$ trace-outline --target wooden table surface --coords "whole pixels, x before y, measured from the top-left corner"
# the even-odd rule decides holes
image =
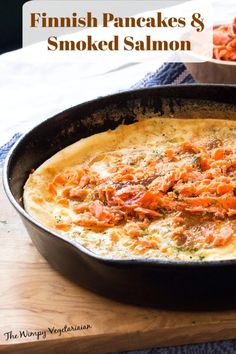
[[[51,268],[34,247],[23,226],[19,217],[5,196],[1,185],[0,192],[0,333],[0,353],[48,353],[67,353],[103,353],[172,345],[227,339],[236,337],[236,311],[220,312],[174,312],[131,306],[112,301],[89,292],[68,280]]]

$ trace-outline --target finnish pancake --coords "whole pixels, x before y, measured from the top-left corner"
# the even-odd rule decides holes
[[[154,117],[128,125],[121,125],[117,128],[82,139],[60,151],[35,170],[29,177],[24,187],[23,200],[26,211],[39,222],[67,239],[77,242],[101,257],[121,259],[146,258],[195,261],[229,259],[236,258],[236,121],[208,119],[178,119]]]

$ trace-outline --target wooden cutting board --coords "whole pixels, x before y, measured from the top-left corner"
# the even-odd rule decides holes
[[[126,305],[99,296],[85,290],[68,280],[51,268],[34,247],[24,228],[18,215],[8,201],[1,185],[0,190],[0,331],[0,353],[57,353],[91,353],[95,354],[119,351],[202,342],[227,339],[236,337],[236,311],[222,312],[204,312],[200,313],[163,311]]]

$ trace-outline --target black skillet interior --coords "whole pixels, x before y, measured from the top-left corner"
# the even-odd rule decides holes
[[[188,85],[184,86],[169,86],[125,92],[94,100],[69,109],[45,121],[24,136],[12,151],[5,165],[4,174],[4,184],[8,197],[20,214],[31,238],[37,248],[52,266],[84,287],[109,297],[131,303],[162,308],[183,309],[208,309],[236,307],[236,283],[234,279],[236,268],[236,261],[227,261],[211,263],[205,261],[200,264],[152,261],[145,260],[121,261],[101,259],[90,253],[52,234],[34,221],[23,211],[21,199],[24,184],[31,170],[36,168],[43,162],[58,151],[81,138],[109,129],[113,129],[121,123],[131,124],[141,117],[146,118],[156,115],[164,117],[209,118],[236,119],[236,87],[220,85]]]

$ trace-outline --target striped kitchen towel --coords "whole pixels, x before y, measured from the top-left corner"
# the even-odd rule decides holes
[[[20,133],[16,133],[11,139],[11,140],[7,142],[7,143],[0,147],[0,166],[3,163],[8,153],[11,148],[21,136],[21,134]]]
[[[183,63],[173,63],[169,62],[171,63],[166,63],[164,64],[155,72],[148,73],[144,78],[131,87],[131,89],[135,89],[148,87],[152,87],[161,85],[165,85],[174,84],[172,85],[181,84],[191,84],[195,82],[191,75]]]
[[[152,349],[136,351],[131,351],[127,352],[117,353],[115,354],[235,354],[236,352],[236,341],[234,340],[229,340],[225,341],[222,341],[209,343],[189,345],[180,346],[164,348]]]

